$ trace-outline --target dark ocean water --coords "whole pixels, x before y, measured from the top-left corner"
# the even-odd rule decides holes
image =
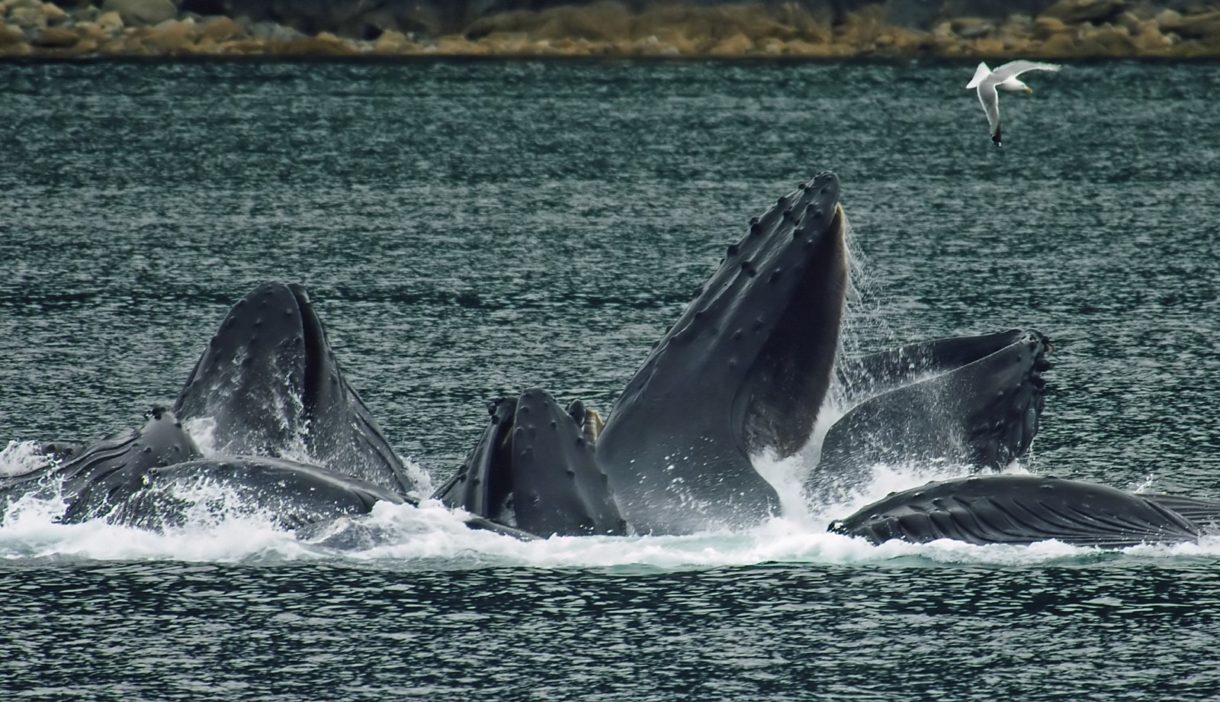
[[[0,440],[89,439],[138,423],[148,405],[170,401],[229,306],[257,283],[274,278],[306,284],[347,373],[399,451],[442,480],[478,438],[486,399],[536,384],[605,409],[751,217],[818,169],[838,172],[862,272],[849,330],[853,348],[870,349],[933,336],[1024,326],[1042,329],[1056,344],[1043,427],[1025,468],[1116,485],[1220,496],[1220,122],[1217,64],[1089,64],[1031,77],[1034,95],[1003,95],[1006,148],[993,149],[964,64],[442,63],[388,64],[0,64]],[[232,524],[161,537],[90,523],[72,528],[33,518],[0,524],[0,697],[7,699],[377,699],[412,696],[446,699],[1214,699],[1220,692],[1220,544],[1104,555],[1070,548],[872,547],[786,523],[751,532],[668,539],[567,539],[526,546],[487,534],[422,530],[419,516],[384,513],[402,538],[365,553],[324,552],[280,533]]]

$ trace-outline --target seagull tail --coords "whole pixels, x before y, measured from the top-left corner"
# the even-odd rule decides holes
[[[991,74],[991,71],[985,62],[980,62],[972,79],[965,87],[968,89],[975,88],[989,75]]]

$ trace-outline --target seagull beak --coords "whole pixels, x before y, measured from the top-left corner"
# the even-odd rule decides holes
[[[1034,90],[1030,87],[1029,86],[1025,86],[1025,92],[1028,93],[1032,93],[1033,91]]]

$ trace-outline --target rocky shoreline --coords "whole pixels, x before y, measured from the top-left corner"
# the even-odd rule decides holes
[[[99,3],[0,0],[0,59],[86,59],[104,57],[272,56],[285,57],[501,56],[506,57],[565,56],[641,57],[978,58],[1220,58],[1220,4],[1184,3],[1181,11],[1156,3],[1115,0],[1059,0],[1034,13],[995,11],[989,16],[927,16],[906,21],[893,2],[832,2],[644,3],[606,2],[559,4],[538,9],[497,9],[492,2],[481,12],[443,18],[414,2],[414,13],[388,11],[393,4],[368,3],[385,11],[326,21],[312,15],[277,14],[269,5],[217,2],[186,2],[170,0],[105,0]]]

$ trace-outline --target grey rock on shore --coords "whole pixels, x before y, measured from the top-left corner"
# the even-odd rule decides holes
[[[167,20],[177,18],[179,11],[177,5],[169,0],[104,0],[101,8],[103,12],[113,11],[118,13],[125,23],[131,25],[154,25]]]

